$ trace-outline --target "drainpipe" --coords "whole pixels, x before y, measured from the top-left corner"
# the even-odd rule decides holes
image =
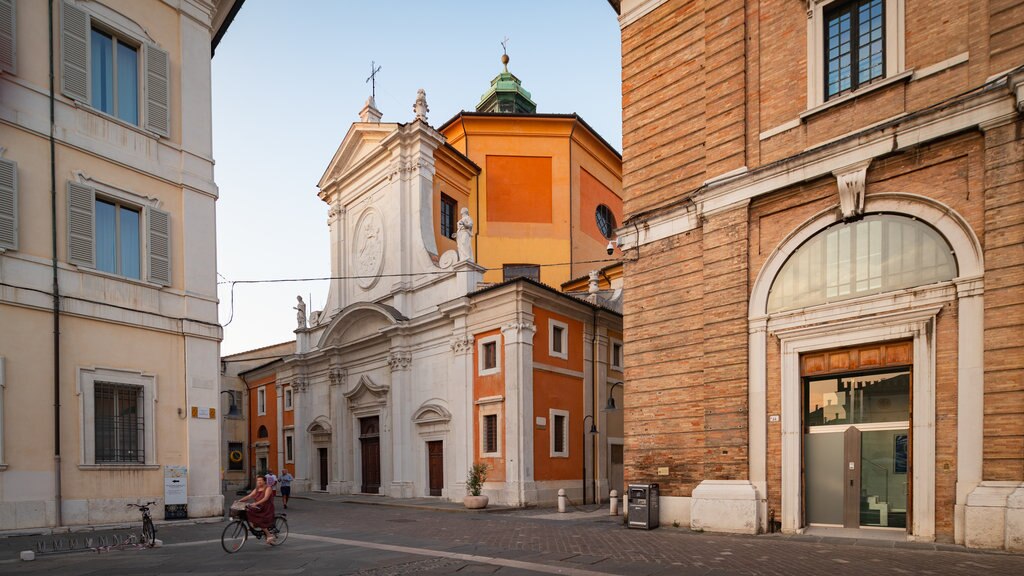
[[[592,330],[593,337],[592,342],[592,377],[593,385],[591,414],[595,415],[594,419],[596,424],[596,418],[598,402],[598,391],[601,389],[599,379],[598,368],[599,364],[598,357],[599,346],[598,341],[598,329],[597,322],[598,310],[595,306],[592,310],[593,314],[592,323],[593,323]],[[599,463],[598,448],[600,445],[601,432],[599,432],[596,439],[592,437],[592,455],[593,461],[592,492],[594,504],[599,502],[596,486],[597,484],[596,480],[599,473]],[[605,430],[607,422],[606,421],[599,430]],[[593,444],[597,441],[597,445]]]
[[[54,423],[55,506],[56,526],[62,526],[61,453],[60,382],[60,304],[58,270],[56,174],[55,157],[55,114],[53,28],[53,0],[49,0],[48,6],[49,95],[50,123],[49,145],[50,149],[51,206],[52,274],[53,316],[53,349]]]
[[[575,248],[573,243],[574,239],[572,222],[573,216],[573,189],[572,182],[573,166],[572,162],[573,140],[574,133],[578,123],[578,119],[574,118],[568,141],[569,152],[568,156],[569,164],[569,191],[568,198],[570,222],[569,231],[569,254],[570,278],[575,277],[574,266],[574,262]],[[582,213],[579,220],[582,221]]]

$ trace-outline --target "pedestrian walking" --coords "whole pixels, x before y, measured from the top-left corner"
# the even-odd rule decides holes
[[[278,478],[278,482],[280,486],[280,492],[282,496],[284,509],[287,509],[290,496],[290,485],[294,478],[288,471],[287,469],[282,469],[279,477]]]

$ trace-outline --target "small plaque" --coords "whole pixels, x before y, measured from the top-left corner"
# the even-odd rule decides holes
[[[769,415],[769,422],[774,423],[778,423],[780,420],[780,416],[777,414],[771,414],[773,415]]]
[[[192,417],[199,419],[211,419],[215,418],[215,408],[204,408],[193,406],[192,409]]]
[[[658,470],[658,475],[661,476],[665,476],[669,475],[669,467],[659,467]]]
[[[544,417],[536,417],[535,422],[536,420],[536,425],[537,427],[542,429],[546,428],[546,418]]]

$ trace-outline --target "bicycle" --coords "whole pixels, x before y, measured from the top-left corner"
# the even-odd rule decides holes
[[[265,530],[259,527],[253,526],[248,520],[245,508],[238,508],[234,503],[229,514],[232,519],[222,533],[221,543],[224,550],[230,554],[239,551],[244,545],[250,534],[261,540],[265,535]],[[287,539],[289,531],[286,517],[286,513],[276,514],[274,520],[274,526],[268,530],[275,536],[275,541],[270,543],[273,547],[280,545]]]
[[[143,519],[142,524],[142,529],[141,544],[150,547],[154,547],[156,543],[156,529],[151,516],[149,506],[157,504],[154,500],[145,504],[127,504],[128,507],[135,507],[139,509],[142,514]]]

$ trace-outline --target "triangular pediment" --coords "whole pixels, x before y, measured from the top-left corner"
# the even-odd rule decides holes
[[[400,125],[396,123],[354,123],[349,130],[318,183],[318,187],[322,190],[331,182],[342,177],[351,170],[379,151],[384,151],[380,144],[386,137],[397,129]]]

